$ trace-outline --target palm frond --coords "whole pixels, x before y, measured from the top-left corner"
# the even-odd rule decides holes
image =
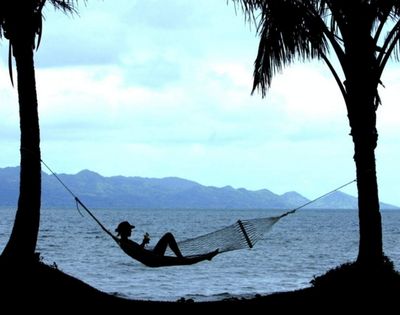
[[[77,14],[78,13],[77,8],[78,0],[49,0],[54,7],[54,8],[62,11],[65,13]],[[85,4],[86,0],[85,0],[81,2],[84,2]]]
[[[67,14],[78,14],[77,8],[76,8],[78,1],[79,0],[47,0],[48,1],[52,4],[54,8],[62,11]],[[41,0],[37,0],[35,12],[34,14],[36,15],[37,19],[36,28],[35,32],[37,35],[37,42],[36,49],[38,49],[39,48],[42,36],[43,24],[43,15],[42,11],[45,4],[46,4],[46,0]],[[86,0],[82,1],[86,3]]]
[[[12,47],[11,43],[9,43],[9,47],[8,60],[8,66],[9,74],[12,86],[14,86],[13,76],[12,67]]]
[[[0,39],[8,39],[10,43],[8,61],[10,78],[13,85],[12,64],[12,59],[13,45],[20,35],[23,28],[29,28],[29,32],[33,35],[30,39],[30,44],[34,50],[34,48],[38,49],[41,41],[43,29],[43,8],[46,3],[50,3],[55,9],[59,9],[65,13],[76,14],[77,12],[77,8],[78,0],[35,0],[29,1],[1,0],[0,9]],[[86,3],[86,0],[82,0],[80,1]],[[36,41],[38,45],[34,45]]]
[[[254,81],[252,93],[257,89],[261,90],[263,97],[271,84],[272,78],[286,66],[292,63],[295,59],[306,60],[317,58],[327,59],[329,48],[333,48],[346,77],[351,68],[345,58],[348,49],[356,49],[364,51],[375,59],[382,72],[390,54],[395,58],[400,58],[400,0],[275,0],[232,0],[236,6],[241,8],[248,20],[257,20],[257,29],[260,39],[254,70]],[[389,31],[384,41],[381,35],[386,28],[388,21],[396,26]],[[364,44],[358,48],[355,42]],[[378,70],[377,75],[382,74]],[[382,41],[383,46],[379,47]]]
[[[316,12],[320,12],[320,8],[315,6],[314,1],[291,1],[287,0],[275,1],[263,1],[263,6],[259,8],[261,11],[260,26],[259,30],[260,42],[257,57],[255,63],[253,93],[256,89],[260,89],[263,96],[265,96],[267,89],[270,87],[272,79],[276,73],[280,72],[282,68],[292,63],[297,59],[304,60],[319,58],[328,51],[328,47],[324,33],[319,22],[321,18]]]

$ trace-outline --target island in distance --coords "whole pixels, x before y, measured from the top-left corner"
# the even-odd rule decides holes
[[[175,177],[158,178],[129,177],[119,176],[105,177],[90,170],[84,170],[76,174],[57,174],[61,181],[83,202],[91,208],[104,208],[177,209],[280,209],[289,210],[304,205],[310,200],[296,192],[289,192],[279,195],[265,189],[254,191],[241,188],[235,189],[230,186],[220,187],[204,186],[196,182]],[[60,184],[54,176],[42,172],[42,208],[62,208],[74,206],[74,200],[70,193]],[[0,168],[0,207],[16,206],[19,193],[19,167]],[[357,209],[357,198],[339,191],[337,191],[306,206],[308,209]],[[398,207],[381,202],[381,209],[399,209]]]

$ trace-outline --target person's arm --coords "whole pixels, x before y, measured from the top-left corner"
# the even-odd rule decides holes
[[[148,233],[146,232],[144,235],[142,242],[140,245],[143,249],[150,241],[150,238]]]

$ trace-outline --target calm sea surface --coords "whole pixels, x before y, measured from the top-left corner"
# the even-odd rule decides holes
[[[253,249],[238,250],[217,255],[211,262],[207,261],[195,265],[160,268],[148,268],[127,256],[114,242],[88,215],[81,216],[75,208],[62,210],[56,209],[42,209],[41,227],[37,249],[47,264],[55,263],[59,269],[82,280],[103,291],[134,299],[167,300],[174,301],[182,297],[199,300],[214,300],[234,296],[250,296],[275,292],[293,290],[307,286],[314,276],[321,275],[329,269],[355,259],[358,251],[358,219],[356,210],[301,210],[280,220],[273,228]],[[284,211],[258,210],[116,210],[91,210],[107,228],[113,231],[120,221],[127,220],[137,226],[132,238],[140,242],[145,231],[150,233],[153,245],[167,230],[173,232],[178,240],[207,233],[231,224],[240,219],[246,219],[266,217],[283,213]],[[400,271],[400,211],[382,211],[384,236],[384,251],[395,264],[396,268]],[[8,209],[0,209],[0,250],[3,249],[9,237],[16,210]]]

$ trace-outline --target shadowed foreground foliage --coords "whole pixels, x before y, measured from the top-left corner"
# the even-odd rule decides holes
[[[72,277],[53,267],[39,262],[34,262],[29,265],[10,263],[0,258],[0,294],[2,307],[7,310],[14,309],[15,311],[29,307],[30,311],[52,312],[81,310],[100,311],[110,310],[114,313],[128,309],[133,313],[144,309],[148,311],[157,310],[167,311],[196,310],[214,310],[220,307],[224,310],[256,310],[263,313],[280,312],[287,310],[301,310],[313,313],[317,313],[335,310],[355,310],[375,308],[382,310],[390,310],[397,306],[397,301],[400,290],[400,274],[393,269],[393,264],[388,260],[373,273],[359,267],[357,263],[345,264],[313,279],[310,287],[295,291],[275,293],[265,296],[257,296],[252,299],[232,299],[214,302],[196,302],[182,299],[175,302],[162,302],[131,300],[118,297],[102,292],[77,279]]]

